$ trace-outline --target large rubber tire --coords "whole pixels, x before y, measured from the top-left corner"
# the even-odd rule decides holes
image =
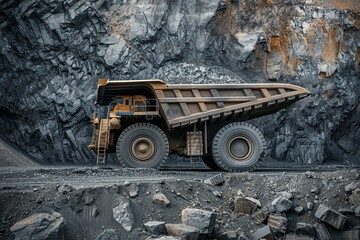
[[[212,153],[215,163],[223,170],[236,172],[247,171],[251,171],[257,168],[266,155],[266,142],[261,132],[255,127],[247,123],[241,122],[233,122],[221,128],[216,134],[212,143]]]
[[[120,135],[117,142],[116,150],[116,154],[119,161],[122,167],[139,168],[154,168],[158,169],[162,167],[165,163],[168,157],[169,153],[169,144],[168,139],[164,132],[158,127],[152,124],[148,123],[136,123],[126,128]]]

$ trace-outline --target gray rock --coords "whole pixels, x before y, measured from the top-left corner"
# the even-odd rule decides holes
[[[301,206],[299,206],[294,209],[295,213],[300,214],[304,211],[304,208]]]
[[[254,219],[256,223],[262,223],[267,219],[271,212],[273,212],[276,210],[270,205],[268,205],[263,208],[259,210],[252,214],[252,218]]]
[[[170,202],[164,194],[160,193],[158,194],[153,195],[153,203],[161,205],[164,207],[165,207],[170,204]]]
[[[222,196],[221,192],[217,191],[213,191],[214,196],[218,197],[219,198],[223,197]]]
[[[180,237],[182,238],[180,239],[193,240],[198,240],[200,235],[200,231],[197,228],[183,224],[166,224],[165,226],[169,235]]]
[[[219,240],[237,240],[238,238],[237,239],[237,235],[236,231],[226,231],[228,232],[224,232],[218,235],[216,235],[216,239]]]
[[[310,236],[315,237],[315,232],[312,225],[310,224],[300,222],[296,224],[296,228],[295,233],[301,235],[306,235]]]
[[[250,197],[246,197],[244,198],[254,203],[259,207],[261,207],[262,206],[260,201],[257,199]]]
[[[358,206],[354,209],[354,213],[356,217],[360,217],[360,206]]]
[[[356,188],[358,189],[353,190],[351,195],[349,196],[349,200],[352,204],[356,205],[360,205],[360,188]]]
[[[271,240],[275,239],[275,238],[270,227],[269,226],[265,226],[255,231],[252,235],[252,239],[256,240],[263,239]]]
[[[267,223],[273,231],[275,233],[286,234],[288,223],[288,219],[284,216],[286,215],[276,214],[270,214],[268,218],[268,222]]]
[[[139,190],[137,185],[136,184],[132,184],[129,190],[129,196],[132,198],[134,198],[138,196],[138,190]]]
[[[356,230],[352,230],[342,231],[339,235],[339,239],[353,240],[357,240],[360,239],[360,230],[358,229],[354,229]]]
[[[319,194],[320,193],[320,189],[317,187],[312,187],[310,191],[311,191],[311,193]]]
[[[332,238],[328,230],[325,225],[326,224],[319,223],[317,223],[313,225],[314,231],[315,229],[316,237],[319,240],[331,240]]]
[[[341,230],[344,226],[347,219],[347,217],[333,210],[322,204],[320,204],[315,214],[315,217],[324,222],[329,224],[337,229]]]
[[[356,189],[357,187],[358,189],[359,183],[357,182],[351,182],[351,183],[345,186],[345,191],[349,193]]]
[[[94,240],[117,240],[119,239],[117,234],[115,230],[113,229],[108,229],[104,231]]]
[[[254,202],[242,197],[236,197],[234,201],[234,212],[237,213],[251,214],[256,211],[257,207],[257,204],[255,203]]]
[[[277,193],[278,196],[282,196],[290,200],[291,198],[292,200],[293,196],[291,193],[284,191],[280,192]]]
[[[354,214],[354,211],[352,209],[346,208],[339,208],[338,212],[342,214]]]
[[[180,237],[168,236],[161,236],[163,237],[155,238],[149,238],[145,240],[181,240],[181,239]]]
[[[215,186],[223,184],[225,181],[225,180],[222,174],[217,174],[219,175],[216,175],[212,177],[205,180],[204,179],[204,183],[209,184]]]
[[[309,236],[305,236],[293,234],[287,234],[285,238],[285,240],[315,240],[314,238]]]
[[[75,190],[74,189],[71,185],[70,185],[66,184],[58,187],[58,191],[62,193],[63,194],[67,194]]]
[[[166,234],[165,222],[157,221],[151,221],[144,223],[144,225],[145,228],[149,233],[157,235]]]
[[[65,239],[65,222],[61,214],[57,213],[50,214],[44,213],[36,213],[14,224],[10,229],[14,236],[16,240],[37,239],[52,240],[61,239]]]
[[[198,209],[187,208],[182,210],[182,223],[191,226],[195,227],[200,230],[200,234],[211,234],[213,231],[215,226],[216,220],[216,215],[214,212],[206,211]]]
[[[275,209],[276,212],[280,212],[279,213],[288,211],[292,206],[292,202],[288,199],[282,196],[279,196],[271,202],[271,204]]]
[[[116,221],[120,223],[123,228],[127,231],[131,231],[134,222],[134,218],[132,213],[130,207],[129,203],[125,201],[121,201],[117,206],[113,208],[113,216]]]

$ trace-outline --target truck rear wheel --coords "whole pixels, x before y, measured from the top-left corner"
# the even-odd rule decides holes
[[[234,122],[225,126],[218,131],[213,139],[212,150],[213,159],[218,166],[224,170],[229,171],[240,172],[238,171],[252,170],[257,168],[265,157],[266,143],[262,133],[255,127],[247,123],[241,122]]]
[[[126,128],[120,135],[117,142],[116,150],[116,154],[119,161],[122,167],[141,168],[154,168],[158,169],[162,167],[166,161],[168,157],[169,151],[169,143],[167,137],[163,131],[158,127],[152,124],[148,123],[136,123]]]

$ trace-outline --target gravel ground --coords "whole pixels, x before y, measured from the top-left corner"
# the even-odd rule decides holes
[[[0,239],[12,239],[9,228],[18,221],[35,213],[50,213],[54,211],[58,212],[64,217],[66,224],[66,239],[95,239],[104,229],[115,229],[119,239],[146,239],[151,235],[144,229],[143,224],[150,220],[156,220],[168,223],[181,223],[181,210],[188,207],[217,212],[216,233],[222,233],[226,231],[233,231],[250,236],[265,224],[256,224],[250,215],[234,213],[232,205],[235,197],[240,194],[258,199],[263,207],[272,202],[282,190],[292,194],[292,207],[286,214],[288,221],[287,233],[295,232],[297,222],[303,222],[313,224],[318,221],[314,215],[319,205],[324,204],[337,211],[341,208],[354,209],[354,205],[349,200],[349,193],[345,193],[345,186],[353,182],[360,184],[359,178],[360,173],[359,169],[321,172],[285,172],[221,173],[225,181],[219,187],[204,183],[204,180],[219,174],[219,172],[205,171],[160,171],[149,169],[130,169],[83,167],[65,167],[37,168],[0,168],[0,208],[1,216]],[[113,218],[112,210],[123,198],[129,202],[134,219],[133,228],[129,233]],[[350,213],[344,230],[360,229],[360,218]],[[163,193],[171,203],[166,207],[153,203],[152,198],[156,193]],[[334,238],[341,236],[341,232],[331,227],[329,230]],[[293,209],[298,206],[302,206],[305,211],[300,214],[296,214]],[[136,188],[136,195],[131,197],[130,193]]]

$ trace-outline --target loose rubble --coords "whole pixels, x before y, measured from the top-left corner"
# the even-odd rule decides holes
[[[169,239],[192,239],[196,240],[211,239],[223,240],[276,239],[282,240],[315,239],[323,240],[334,239],[357,239],[360,223],[360,206],[354,204],[349,197],[357,190],[346,191],[345,187],[356,179],[358,171],[313,173],[311,178],[304,178],[303,174],[288,173],[275,175],[265,175],[244,173],[236,174],[223,174],[224,182],[219,185],[207,184],[200,180],[181,179],[169,181],[163,180],[152,183],[134,181],[124,184],[115,184],[108,186],[89,188],[81,188],[71,185],[71,190],[65,194],[59,190],[59,186],[37,187],[37,191],[21,191],[5,188],[0,191],[1,206],[4,212],[1,218],[0,238],[12,237],[20,239],[30,231],[25,229],[44,229],[43,232],[53,232],[64,235],[65,239],[120,239],[140,240]],[[50,219],[46,221],[38,220],[23,229],[22,225],[29,222],[28,218],[35,219]],[[304,208],[309,201],[314,205],[312,209]],[[214,190],[222,193],[221,199],[214,195]],[[89,172],[93,178],[100,173]],[[136,188],[137,196],[129,194]],[[315,187],[321,191],[311,191]],[[6,201],[10,198],[18,201]],[[54,224],[60,227],[51,228]],[[105,170],[101,174],[109,174]],[[36,203],[40,197],[42,202]],[[163,174],[160,170],[157,174]]]

